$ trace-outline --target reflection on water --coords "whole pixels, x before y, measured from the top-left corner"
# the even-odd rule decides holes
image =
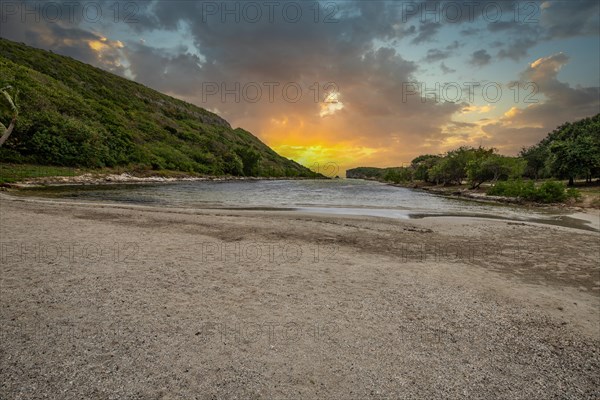
[[[508,219],[548,223],[585,228],[581,220],[566,217],[566,213],[551,212],[541,209],[531,209],[510,205],[497,205],[443,197],[420,191],[386,185],[378,182],[358,180],[265,180],[261,181],[199,181],[156,184],[128,184],[73,186],[58,186],[23,190],[18,194],[90,201],[123,203],[167,207],[199,209],[228,208],[295,210],[330,214],[363,215],[393,218],[419,218],[431,216],[467,216]]]

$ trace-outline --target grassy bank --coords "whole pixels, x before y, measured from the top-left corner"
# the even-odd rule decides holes
[[[21,182],[25,180],[48,177],[65,177],[82,175],[87,172],[87,170],[68,167],[45,166],[26,164],[10,164],[2,163],[0,166],[0,184],[13,183]]]
[[[6,186],[27,183],[38,183],[42,184],[63,183],[83,184],[88,183],[115,182],[140,179],[151,178],[180,179],[200,178],[212,179],[262,179],[260,177],[241,177],[222,175],[217,176],[197,173],[168,170],[155,170],[143,168],[128,168],[124,167],[108,168],[78,168],[24,164],[14,164],[0,163],[0,186]],[[298,177],[280,177],[279,179],[303,179]],[[263,179],[276,179],[271,177],[264,177]]]

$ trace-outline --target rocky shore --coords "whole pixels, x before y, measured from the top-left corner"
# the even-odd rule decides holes
[[[122,184],[159,183],[203,181],[231,181],[254,180],[306,179],[310,178],[301,178],[287,177],[283,178],[273,177],[250,177],[228,176],[195,176],[182,174],[175,176],[158,176],[154,175],[144,176],[140,176],[128,173],[114,174],[98,174],[86,173],[81,175],[69,176],[54,176],[48,177],[30,178],[14,183],[7,183],[3,184],[4,187],[17,189],[22,188],[29,188],[41,186],[76,185],[92,185],[115,184]]]

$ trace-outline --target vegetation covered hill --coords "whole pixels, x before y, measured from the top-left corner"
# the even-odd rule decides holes
[[[5,40],[0,38],[0,86],[11,85],[18,94],[19,115],[14,131],[0,150],[0,161],[7,163],[21,163],[91,168],[126,167],[132,170],[168,170],[213,175],[296,177],[314,177],[321,176],[294,162],[280,156],[250,133],[242,129],[232,129],[228,122],[213,113],[73,59]],[[11,121],[10,108],[0,106],[0,121]]]
[[[378,180],[383,179],[387,171],[394,169],[395,168],[388,168],[366,167],[359,167],[355,168],[346,170],[346,178],[357,179]]]

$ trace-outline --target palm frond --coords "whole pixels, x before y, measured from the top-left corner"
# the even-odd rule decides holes
[[[10,95],[6,90],[2,89],[3,90],[0,90],[10,105],[12,109],[15,113],[18,113],[18,110],[13,100]]]

